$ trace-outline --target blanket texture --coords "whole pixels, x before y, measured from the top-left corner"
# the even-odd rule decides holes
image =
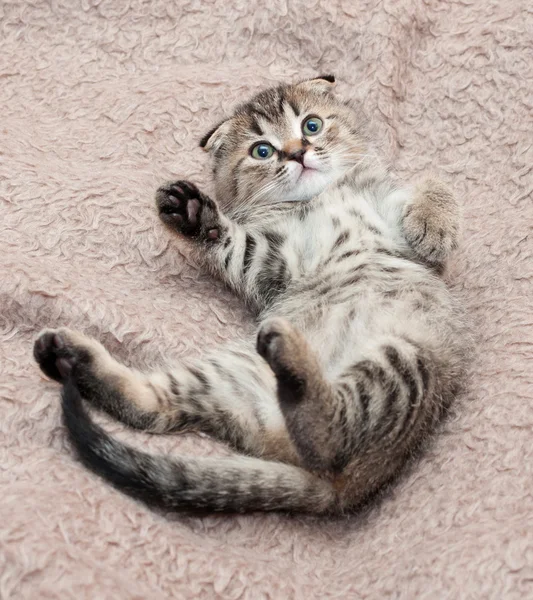
[[[205,0],[3,0],[0,4],[0,487],[0,599],[268,599],[348,598],[507,599],[533,597],[532,449],[533,401],[533,6],[530,0],[273,0],[269,2]],[[157,513],[119,493],[80,466],[66,442],[59,411],[59,387],[41,376],[31,356],[33,339],[40,328],[65,324],[96,336],[126,364],[144,367],[190,355],[239,335],[254,335],[250,317],[229,293],[197,271],[184,246],[159,224],[153,205],[154,190],[162,181],[183,176],[209,188],[208,160],[196,144],[203,133],[239,101],[264,86],[322,73],[335,73],[340,93],[361,96],[388,146],[394,166],[407,181],[431,170],[451,184],[464,205],[464,236],[449,273],[450,282],[464,297],[479,334],[479,355],[474,365],[470,390],[433,446],[407,478],[373,510],[346,519],[328,520],[272,515],[189,517]],[[121,437],[152,451],[210,454],[226,451],[207,439],[197,436],[152,437],[133,433],[108,420],[105,425]]]

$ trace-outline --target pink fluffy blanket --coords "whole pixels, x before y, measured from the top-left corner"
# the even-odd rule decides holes
[[[4,0],[0,5],[0,486],[0,599],[111,599],[226,598],[230,599],[355,598],[533,598],[532,464],[533,390],[533,93],[533,10],[530,0],[484,1],[447,0],[272,0],[268,2],[202,0],[53,0]],[[230,295],[198,272],[179,243],[158,223],[153,206],[153,192],[161,181],[182,175],[207,186],[208,169],[197,139],[238,101],[267,84],[322,73],[335,72],[341,93],[364,95],[368,111],[377,119],[397,170],[410,181],[425,170],[435,171],[453,186],[464,205],[464,235],[449,275],[453,285],[462,292],[479,329],[481,353],[475,364],[470,393],[419,466],[373,511],[339,521],[270,515],[197,518],[159,514],[121,494],[83,469],[73,457],[60,422],[58,385],[42,379],[31,357],[32,339],[43,326],[65,324],[93,334],[126,363],[142,367],[192,354],[200,348],[252,331],[250,318]],[[224,451],[205,438],[190,436],[157,438],[133,434],[108,421],[109,429],[151,450],[204,454]]]

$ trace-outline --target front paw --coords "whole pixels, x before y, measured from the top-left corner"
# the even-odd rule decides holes
[[[432,265],[443,265],[457,245],[459,234],[459,223],[460,217],[458,204],[450,190],[440,181],[433,179],[426,179],[416,190],[412,203],[406,207],[403,220],[403,228],[406,239],[411,246],[420,257]]]
[[[185,236],[193,238],[201,238],[207,240],[218,240],[221,232],[218,209],[214,201],[200,192],[194,184],[186,181],[180,180],[161,187],[156,192],[156,204],[161,220],[170,227]]]

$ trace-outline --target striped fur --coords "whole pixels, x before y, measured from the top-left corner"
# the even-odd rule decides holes
[[[203,138],[202,145],[213,155],[217,200],[209,198],[188,181],[173,182],[159,189],[155,198],[161,218],[173,230],[191,240],[199,261],[238,294],[258,314],[258,340],[209,353],[200,361],[153,373],[134,372],[114,360],[98,342],[68,329],[44,331],[36,341],[34,354],[45,374],[66,384],[63,396],[65,422],[82,461],[122,490],[147,501],[176,509],[213,511],[286,510],[320,513],[354,510],[396,476],[427,438],[456,395],[464,375],[469,339],[460,309],[439,275],[457,242],[460,209],[445,185],[431,178],[414,187],[402,185],[381,161],[360,110],[333,95],[333,78],[327,77],[263,91]],[[230,445],[237,454],[230,460],[151,457],[117,442],[92,422],[80,398],[133,427],[154,432],[202,431]],[[273,155],[263,161],[253,157],[250,150],[259,142],[273,146]],[[310,116],[324,124],[316,135],[303,134],[303,124]]]

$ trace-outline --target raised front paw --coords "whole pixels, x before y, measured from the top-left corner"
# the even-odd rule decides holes
[[[426,179],[416,189],[412,202],[406,207],[403,220],[403,229],[407,241],[419,256],[432,265],[442,265],[457,246],[459,234],[460,220],[459,206],[451,191],[441,182],[436,179]]]
[[[156,195],[156,203],[161,220],[170,227],[187,237],[203,239],[207,241],[220,239],[221,227],[218,209],[214,201],[204,194],[192,183],[180,180],[163,186],[158,189]]]

